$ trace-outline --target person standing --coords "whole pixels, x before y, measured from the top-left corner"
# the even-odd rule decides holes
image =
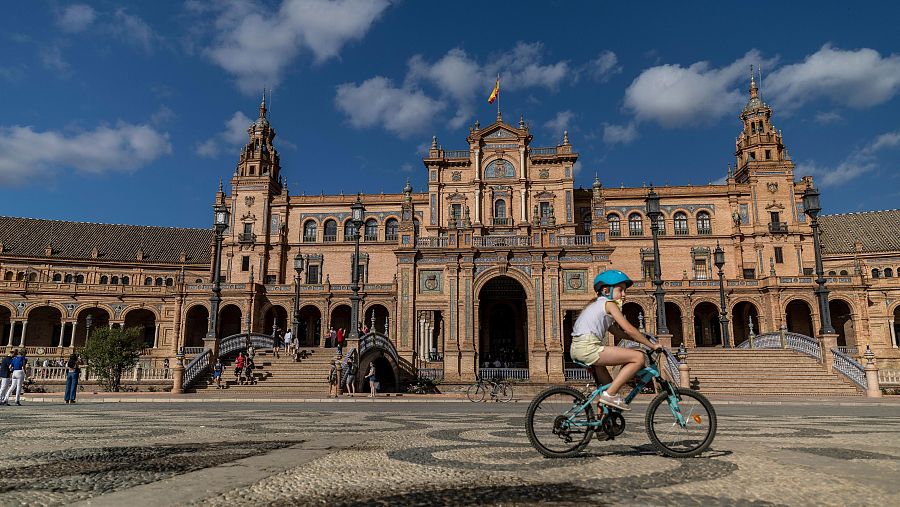
[[[18,354],[12,359],[10,364],[11,370],[11,381],[5,396],[5,405],[9,405],[9,398],[14,390],[16,393],[16,405],[21,406],[20,400],[22,389],[26,374],[26,369],[28,368],[28,364],[24,348],[18,350]]]
[[[348,361],[346,367],[345,381],[344,381],[348,396],[352,396],[356,393],[355,388],[355,379],[357,372],[358,366],[355,359],[355,355],[352,351],[349,355]]]
[[[67,404],[76,402],[76,398],[78,379],[80,374],[79,359],[76,353],[74,351],[69,357],[66,363],[67,372],[66,377],[66,385],[64,399]]]
[[[285,352],[289,355],[293,355],[293,337],[291,329],[287,329],[284,335],[283,341],[284,341]]]
[[[325,345],[326,348],[329,348],[335,346],[336,342],[336,338],[337,334],[333,326],[329,328],[329,331],[327,337],[327,341]]]
[[[216,385],[216,389],[222,389],[221,382],[221,378],[223,370],[223,366],[220,360],[217,358],[213,371],[213,379]]]
[[[245,364],[245,360],[243,352],[239,352],[235,362],[234,374],[237,382],[243,384],[241,377]]]
[[[6,394],[10,383],[12,370],[11,366],[11,362],[14,356],[13,351],[9,351],[0,363],[0,404],[8,404]]]
[[[365,378],[368,380],[370,389],[370,395],[368,397],[374,398],[377,392],[378,387],[378,383],[376,375],[376,369],[374,363],[370,363],[369,366],[368,372]]]
[[[339,328],[337,332],[336,341],[337,351],[337,355],[341,357],[344,342],[345,334],[345,328]]]

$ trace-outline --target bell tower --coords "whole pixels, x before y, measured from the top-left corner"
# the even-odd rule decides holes
[[[270,192],[277,195],[281,191],[280,168],[280,159],[278,153],[273,144],[276,133],[269,121],[265,94],[264,92],[259,108],[259,116],[247,129],[249,140],[242,149],[234,177],[244,182],[248,182],[252,180],[254,184],[268,183]]]
[[[734,178],[737,183],[746,183],[756,173],[762,172],[770,175],[772,171],[785,172],[792,176],[793,164],[784,145],[781,132],[776,130],[771,122],[772,110],[762,99],[751,67],[751,75],[749,91],[749,99],[740,116],[744,128],[736,140],[735,156],[736,160]]]

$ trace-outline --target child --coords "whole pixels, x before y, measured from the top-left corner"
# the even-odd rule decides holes
[[[629,338],[654,350],[660,347],[650,342],[647,338],[626,320],[621,311],[626,291],[633,283],[623,272],[616,270],[607,270],[597,275],[594,280],[594,289],[599,297],[583,310],[573,326],[570,354],[573,360],[593,367],[604,383],[610,383],[609,388],[599,396],[599,402],[623,410],[631,410],[618,393],[619,389],[643,367],[644,355],[641,351],[609,345],[607,339],[607,330],[617,338],[622,339]],[[617,377],[613,380],[606,366],[623,365]]]
[[[217,359],[213,372],[213,379],[216,385],[216,389],[221,389],[221,377],[223,369],[222,363]]]

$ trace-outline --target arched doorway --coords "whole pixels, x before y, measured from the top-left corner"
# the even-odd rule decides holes
[[[264,334],[272,334],[275,325],[277,325],[278,329],[284,331],[292,326],[292,317],[289,321],[287,311],[282,306],[274,305],[267,309],[263,319],[263,326],[260,332]]]
[[[78,313],[74,337],[74,346],[79,347],[84,346],[87,342],[87,317],[91,315],[91,334],[98,329],[109,327],[109,322],[110,316],[108,312],[101,308],[87,308]]]
[[[491,365],[500,364],[505,367],[520,368],[528,368],[528,351],[526,301],[526,292],[519,282],[508,276],[499,276],[487,282],[479,292],[479,362],[482,367],[487,363]]]
[[[713,303],[707,302],[702,302],[694,308],[694,332],[695,342],[697,346],[714,346],[721,345],[721,327],[719,319],[719,310]]]
[[[219,328],[218,337],[222,338],[241,333],[242,327],[242,311],[238,306],[231,304],[224,306],[220,312],[218,326]]]
[[[4,306],[0,305],[0,344],[7,345],[12,325],[12,311]]]
[[[900,347],[900,305],[894,309],[893,316],[894,343],[894,346]]]
[[[330,320],[330,325],[336,331],[341,328],[346,329],[349,334],[351,315],[351,309],[349,305],[343,305],[343,304],[336,307],[331,311]]]
[[[835,330],[838,336],[837,341],[837,346],[853,346],[857,344],[855,333],[855,328],[852,316],[852,311],[849,305],[846,301],[839,299],[833,299],[829,301],[829,308],[831,316],[832,326]]]
[[[134,309],[125,314],[124,321],[124,327],[126,330],[133,327],[138,327],[142,328],[141,335],[146,348],[154,347],[155,341],[156,328],[155,315],[150,310],[144,309]]]
[[[804,300],[796,299],[788,303],[785,314],[786,320],[786,326],[788,331],[812,337],[814,335],[812,319],[812,314],[810,306]]]
[[[307,305],[300,308],[299,315],[298,340],[301,346],[318,346],[321,338],[321,313],[317,306],[311,305]]]
[[[638,329],[642,328],[640,322],[644,315],[644,310],[639,304],[632,302],[626,302],[622,308],[622,312],[628,322]]]
[[[375,331],[379,333],[388,334],[386,330],[389,314],[387,308],[380,304],[373,304],[366,309],[364,317],[363,324],[368,327],[371,331]]]
[[[184,332],[184,347],[202,347],[205,345],[203,340],[207,333],[209,325],[209,311],[204,305],[195,305],[189,309],[186,314]]]
[[[388,357],[381,351],[376,352],[374,351],[361,358],[357,377],[359,384],[359,391],[367,394],[370,390],[369,382],[365,377],[368,373],[369,365],[374,363],[375,369],[375,375],[379,384],[378,392],[397,392],[398,386],[398,381],[396,371]]]
[[[672,336],[672,347],[678,347],[684,342],[683,321],[682,313],[680,308],[677,304],[670,302],[665,303],[666,322],[669,332]]]
[[[732,321],[732,329],[734,344],[736,346],[750,338],[750,322],[752,319],[753,325],[754,333],[759,334],[760,327],[758,310],[754,304],[746,301],[738,302],[733,308]]]
[[[62,315],[59,309],[49,306],[42,306],[31,311],[28,316],[27,323],[27,329],[25,333],[25,345],[29,346],[48,347],[54,347],[58,345],[60,335],[62,328]]]

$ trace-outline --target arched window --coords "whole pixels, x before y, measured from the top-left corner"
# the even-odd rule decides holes
[[[417,237],[419,236],[420,224],[419,220],[418,219],[414,219],[414,236]]]
[[[17,275],[17,281],[24,281],[25,279],[25,272],[19,272]]]
[[[102,275],[99,282],[100,284],[104,284],[104,285],[109,283],[109,279],[108,276],[104,275]]]
[[[688,235],[688,222],[686,213],[682,212],[676,212],[673,218],[673,227],[675,235]]]
[[[884,277],[887,278],[892,278],[893,276],[893,270],[890,268],[885,268],[884,271]]]
[[[195,278],[195,283],[203,283],[203,280],[199,278],[197,278],[196,280]]]
[[[127,276],[123,276],[121,279],[122,286],[123,285],[129,285],[130,281],[129,277]]]
[[[657,223],[658,233],[660,235],[665,235],[666,233],[665,223],[665,219],[664,215],[660,214],[657,219]]]
[[[119,278],[116,276],[112,276],[110,282],[111,284],[116,285],[119,283]]]
[[[872,278],[880,278],[880,270],[876,268],[877,269],[872,269]]]
[[[69,274],[66,274],[64,278],[64,282],[67,283],[72,283],[73,281],[73,275]],[[22,272],[21,274],[23,274]]]
[[[828,276],[835,276],[837,275],[836,271],[833,270],[828,272]]]
[[[846,270],[841,270],[840,272],[840,276],[848,276],[848,271]]]
[[[643,236],[643,223],[641,215],[638,213],[633,213],[628,216],[629,234],[631,236]]]
[[[167,278],[165,281],[165,285],[170,287],[173,286],[174,281],[173,280],[172,278]]]
[[[157,277],[155,281],[155,285],[158,286],[162,286],[163,284],[163,278],[161,277]]]
[[[84,275],[80,274],[75,276],[75,283],[84,283]]]
[[[150,286],[153,285],[153,279],[150,277],[146,277],[144,281],[144,285],[146,286]]]
[[[484,179],[510,178],[515,178],[515,170],[510,162],[502,159],[498,159],[490,162],[486,167],[484,171]]]
[[[399,226],[397,220],[393,218],[389,218],[385,223],[385,241],[396,241],[398,236],[398,230]]]
[[[12,271],[7,271],[4,276],[4,280],[7,281],[12,281],[14,276],[14,275]]]
[[[356,232],[352,220],[348,220],[344,225],[344,241],[354,241],[355,234]]]
[[[621,236],[620,219],[619,215],[613,214],[608,214],[607,219],[609,224],[609,228],[610,236],[616,237]]]
[[[57,273],[55,273],[52,278],[52,281],[55,282],[61,282],[62,280],[61,274]]]
[[[378,222],[374,219],[370,219],[365,222],[365,241],[377,241],[378,227]]]
[[[337,224],[335,220],[329,218],[324,224],[324,241],[328,242],[332,242],[336,241],[337,237]]]
[[[317,233],[317,223],[313,220],[309,220],[304,223],[303,230],[303,242],[315,242]]]
[[[31,272],[30,274],[29,272],[28,279],[30,281],[36,281],[37,279],[37,273],[35,272]]]
[[[507,215],[507,202],[503,199],[499,199],[494,202],[493,219],[493,225],[512,225],[508,222]]]
[[[707,235],[711,234],[711,222],[709,212],[702,211],[697,214],[697,230],[698,234]]]

